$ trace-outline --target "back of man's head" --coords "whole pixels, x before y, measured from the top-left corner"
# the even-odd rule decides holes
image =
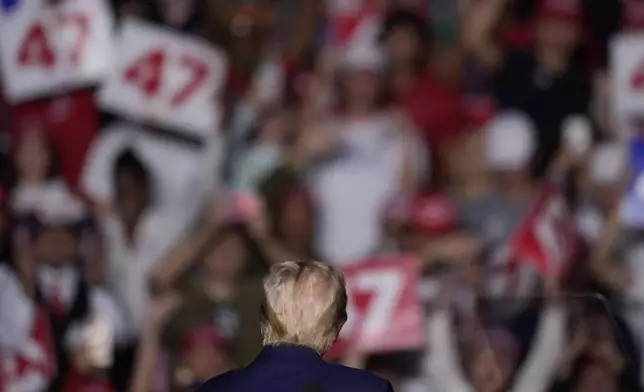
[[[292,344],[307,346],[322,354],[333,344],[347,317],[346,311],[347,297],[343,274],[338,270],[325,263],[310,261],[308,262],[286,262],[273,266],[269,274],[264,281],[265,301],[260,314],[261,327],[264,345]]]

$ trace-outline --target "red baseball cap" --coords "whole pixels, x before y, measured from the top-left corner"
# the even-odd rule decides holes
[[[418,197],[412,200],[410,208],[410,218],[409,222],[411,227],[424,233],[432,236],[445,234],[453,231],[456,225],[456,214],[454,206],[451,200],[441,193],[433,193]]]
[[[472,95],[464,98],[462,103],[464,116],[468,125],[478,128],[483,126],[496,115],[497,108],[494,99],[490,97],[479,95],[480,96]]]
[[[226,344],[224,340],[214,327],[209,325],[204,326],[200,326],[192,328],[185,332],[181,337],[179,346],[180,352],[184,353],[199,347],[212,347],[218,349],[225,349]]]
[[[644,29],[644,0],[626,0],[623,5],[622,14],[622,25],[624,28],[635,29]]]
[[[577,24],[581,24],[582,18],[582,12],[579,0],[541,0],[539,5],[538,16],[538,20],[557,20]]]

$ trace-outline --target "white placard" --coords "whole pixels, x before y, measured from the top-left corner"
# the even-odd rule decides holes
[[[107,81],[99,92],[98,101],[103,108],[131,120],[149,122],[164,127],[187,132],[193,135],[205,136],[217,130],[219,118],[216,108],[217,98],[226,74],[226,60],[224,54],[208,43],[197,38],[178,33],[134,19],[129,19],[124,22],[116,44],[116,59],[117,63]]]
[[[644,34],[640,33],[619,34],[611,41],[610,56],[610,68],[612,83],[612,92],[616,118],[619,123],[627,123],[631,121],[633,117],[641,117],[644,113]]]
[[[204,145],[200,148],[190,148],[177,143],[168,138],[160,137],[150,132],[146,132],[136,125],[125,122],[114,122],[104,130],[94,140],[84,165],[81,181],[81,190],[93,200],[105,204],[113,204],[115,196],[112,175],[117,157],[125,150],[131,150],[142,160],[144,165],[152,174],[155,190],[159,197],[155,202],[164,206],[172,205],[174,210],[180,207],[202,206],[198,201],[206,194],[211,192],[219,183],[219,175],[223,158],[223,143],[220,135],[212,133],[208,139],[204,138]]]
[[[21,0],[13,7],[0,13],[0,62],[6,99],[12,103],[27,101],[61,91],[98,84],[110,72],[112,58],[111,49],[112,42],[113,17],[105,0],[68,0],[52,5],[44,0]]]

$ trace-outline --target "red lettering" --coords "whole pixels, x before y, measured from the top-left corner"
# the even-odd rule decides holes
[[[208,75],[208,68],[206,64],[198,58],[189,55],[185,55],[181,57],[178,64],[168,64],[179,68],[174,72],[185,72],[189,73],[186,83],[176,92],[162,92],[161,89],[163,84],[164,70],[166,66],[166,52],[162,49],[154,49],[139,58],[126,68],[123,74],[124,80],[129,84],[134,85],[141,89],[145,97],[149,99],[153,98],[160,94],[167,98],[171,107],[175,108],[180,106],[190,99],[206,80]]]
[[[631,89],[635,92],[641,92],[644,87],[644,61],[638,65],[633,74],[631,78]]]
[[[193,95],[195,91],[199,88],[206,79],[208,72],[207,66],[200,60],[187,55],[181,58],[181,67],[190,71],[191,77],[184,87],[178,91],[178,92],[172,99],[171,104],[174,108],[180,106]]]
[[[46,29],[42,23],[37,23],[29,28],[22,43],[19,47],[17,61],[20,66],[38,66],[49,69],[55,67],[58,59],[57,54]],[[77,64],[81,61],[85,43],[90,31],[90,21],[87,15],[79,13],[74,14],[62,14],[58,15],[56,29],[73,28],[76,38],[71,48],[59,48],[58,54],[62,50],[68,53],[73,64]]]
[[[161,87],[163,75],[162,73],[165,63],[166,55],[163,50],[160,49],[149,52],[138,59],[131,65],[125,69],[124,78],[127,82],[140,88],[146,97],[150,98],[159,93]]]
[[[76,41],[74,42],[71,54],[72,61],[75,65],[79,63],[85,47],[86,40],[89,34],[90,26],[90,22],[87,16],[88,15],[80,14],[60,15],[59,20],[60,25],[64,27],[74,28],[78,29]]]
[[[56,61],[56,56],[48,39],[46,31],[43,25],[39,23],[32,26],[27,33],[18,51],[18,64],[22,66],[38,65],[47,68],[53,68]]]

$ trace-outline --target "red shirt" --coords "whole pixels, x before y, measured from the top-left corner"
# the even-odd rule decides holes
[[[100,122],[99,113],[94,103],[94,88],[75,91],[63,96],[38,100],[15,105],[10,108],[13,132],[20,132],[31,127],[39,127],[50,134],[56,146],[60,172],[72,187],[76,189],[78,178],[81,172],[85,159],[85,155],[94,137],[100,131]]]
[[[464,126],[464,117],[462,113],[461,92],[457,89],[451,89],[437,80],[429,71],[428,72],[417,77],[411,88],[402,98],[402,103],[407,110],[411,119],[418,128],[426,142],[428,147],[431,152],[433,173],[440,173],[440,154],[446,143],[451,142]]]
[[[62,391],[77,392],[114,392],[114,391],[107,379],[101,378],[95,378],[90,376],[82,375],[72,368],[71,368],[65,379],[64,386]]]
[[[511,48],[521,50],[527,50],[531,49],[534,42],[534,24],[530,22],[525,22],[521,23],[513,23],[504,33],[503,38],[504,44]]]

